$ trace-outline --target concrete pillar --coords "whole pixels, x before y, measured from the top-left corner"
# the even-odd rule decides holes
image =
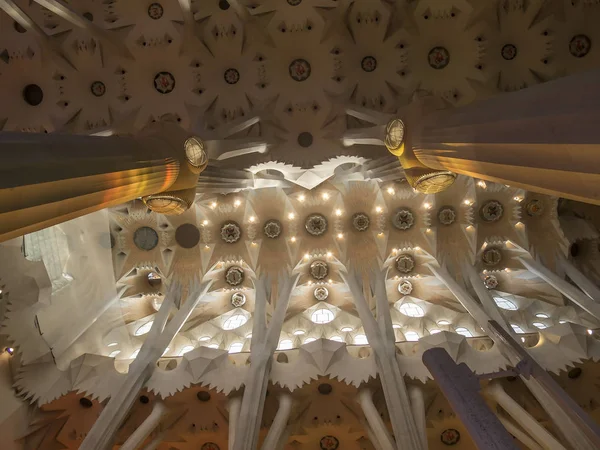
[[[567,259],[561,256],[559,263],[565,272],[574,283],[589,297],[597,303],[600,303],[600,288]]]
[[[526,431],[536,440],[539,445],[546,449],[553,450],[565,450],[565,447],[560,444],[545,428],[516,402],[503,388],[499,383],[491,382],[484,391],[487,395],[496,400],[501,407]]]
[[[228,439],[228,446],[229,450],[233,450],[235,438],[235,432],[237,425],[242,400],[241,396],[235,396],[228,399],[229,420]]]
[[[162,401],[157,401],[148,417],[144,421],[129,437],[120,448],[120,450],[133,450],[137,449],[159,424],[162,418],[168,411],[168,409]]]
[[[420,131],[411,142],[413,152],[422,164],[435,169],[444,169],[469,176],[559,197],[564,197],[588,203],[600,204],[600,140],[597,125],[600,121],[600,72],[595,70],[562,78],[515,92],[498,96],[459,108],[450,108],[423,116],[418,120],[407,123],[407,127],[421,127]]]
[[[597,303],[581,291],[564,279],[560,277],[535,259],[519,257],[519,261],[530,271],[545,281],[584,310],[598,319],[600,319],[600,303]],[[582,279],[576,277],[581,284]],[[572,270],[571,274],[576,274]]]
[[[479,394],[479,380],[465,364],[457,365],[443,348],[432,348],[423,353],[423,362],[444,394],[454,411],[467,429],[476,446],[480,450],[517,450],[518,448],[511,437],[495,415],[487,406]]]
[[[382,450],[393,450],[396,448],[391,436],[388,431],[379,413],[372,400],[372,393],[368,388],[359,389],[358,397],[358,401],[362,409],[369,426],[373,433]]]
[[[428,447],[426,428],[426,415],[423,390],[420,386],[412,385],[408,387],[408,392],[414,419],[423,444],[423,449],[429,448]]]
[[[262,450],[275,450],[280,442],[282,437],[285,433],[288,421],[292,410],[293,402],[292,396],[284,393],[279,396],[279,407],[274,420],[269,429],[269,431],[262,445]]]
[[[544,449],[540,446],[524,432],[501,414],[497,414],[500,421],[504,426],[510,434],[514,436],[530,450],[542,450]]]

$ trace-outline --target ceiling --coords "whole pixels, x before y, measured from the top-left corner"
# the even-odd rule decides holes
[[[475,448],[419,358],[425,349],[440,345],[481,374],[504,369],[505,361],[471,315],[430,269],[442,266],[474,296],[462,268],[465,261],[476,269],[504,316],[536,357],[597,420],[599,400],[588,398],[589,387],[597,384],[600,350],[594,318],[521,264],[518,258],[535,258],[563,277],[559,255],[564,256],[596,284],[600,284],[599,208],[460,176],[450,189],[434,196],[417,193],[405,182],[400,164],[381,145],[345,146],[343,133],[367,124],[346,114],[349,103],[391,116],[421,91],[443,98],[450,108],[600,66],[600,4],[593,0],[387,0],[275,0],[228,2],[224,0],[85,0],[64,2],[72,12],[55,14],[34,1],[15,1],[32,21],[19,24],[0,10],[0,130],[133,135],[153,121],[172,120],[201,137],[252,138],[268,144],[268,151],[211,163],[199,180],[195,205],[181,216],[157,216],[138,200],[2,244],[0,305],[1,343],[18,348],[13,363],[21,369],[14,380],[21,396],[40,406],[22,441],[34,449],[77,448],[107,399],[120,383],[167,291],[167,281],[181,283],[185,299],[190,281],[200,277],[214,280],[210,291],[166,351],[143,394],[151,401],[137,404],[119,436],[121,443],[160,397],[175,411],[163,426],[168,430],[160,450],[197,448],[209,442],[227,447],[226,395],[242,390],[251,339],[255,298],[253,280],[264,275],[275,280],[283,268],[301,274],[285,318],[270,382],[262,436],[273,419],[279,393],[290,391],[295,400],[287,449],[317,448],[323,436],[337,436],[342,448],[371,449],[356,399],[358,385],[372,388],[379,408],[385,409],[364,329],[340,272],[352,267],[366,276],[375,265],[386,268],[386,285],[399,362],[408,383],[424,387],[430,448],[444,448],[444,430],[457,430],[461,437],[455,448]],[[503,387],[549,428],[548,417],[519,381],[504,380]],[[212,370],[190,375],[189,366],[200,360],[211,362]],[[257,122],[231,135],[231,124],[257,117]],[[317,388],[324,383],[334,388],[326,397]],[[583,367],[583,376],[568,376],[574,366]],[[211,392],[209,401],[200,402],[197,391]],[[79,403],[84,394],[93,404]]]

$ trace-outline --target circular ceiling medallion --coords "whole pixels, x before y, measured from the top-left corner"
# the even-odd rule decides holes
[[[439,210],[438,217],[439,221],[444,225],[450,225],[454,223],[456,219],[456,214],[455,210],[451,207],[449,206],[445,206]]]
[[[287,0],[287,3],[292,6],[296,6],[300,4],[301,4],[302,0]]]
[[[492,200],[487,202],[481,207],[480,211],[480,215],[483,220],[487,222],[496,222],[502,217],[503,213],[503,207],[501,203],[495,200]]]
[[[302,147],[307,148],[311,146],[313,142],[313,137],[311,133],[309,132],[302,132],[298,135],[297,140],[298,144]]]
[[[239,81],[240,77],[239,71],[238,70],[233,68],[228,68],[224,73],[224,79],[226,83],[231,85],[235,84]]]
[[[240,228],[238,224],[234,222],[227,222],[222,225],[220,233],[222,240],[227,243],[232,244],[237,242],[240,240],[242,233]]]
[[[93,406],[93,402],[87,398],[85,397],[83,397],[79,399],[79,402],[82,407],[87,409],[92,407]]]
[[[177,215],[181,214],[191,207],[191,201],[179,195],[165,193],[163,194],[153,194],[142,198],[147,207],[156,213],[168,215]]]
[[[206,442],[201,446],[201,450],[220,450],[220,448],[216,443],[210,442]]]
[[[445,429],[441,434],[441,440],[445,445],[449,445],[449,446],[457,444],[460,440],[460,434],[458,430],[454,429]]]
[[[305,227],[308,233],[314,236],[321,236],[327,231],[328,225],[327,219],[323,215],[319,214],[312,214],[308,216],[305,222]]]
[[[156,20],[160,19],[163,15],[164,14],[164,10],[161,4],[156,2],[149,4],[148,11],[148,15],[151,19]]]
[[[282,224],[278,220],[272,219],[266,222],[263,229],[264,229],[264,234],[268,237],[272,239],[276,239],[277,238],[281,235],[282,231]]]
[[[320,287],[315,288],[313,294],[315,298],[316,299],[320,301],[324,301],[328,298],[329,292],[327,288],[322,286],[318,286]]]
[[[226,0],[219,0],[219,2],[218,4],[220,9],[223,10],[228,10],[230,6],[228,1]]]
[[[585,56],[590,52],[592,43],[590,38],[586,35],[580,34],[573,37],[570,42],[569,46],[569,50],[572,55],[578,58],[581,58]]]
[[[515,45],[511,44],[507,44],[502,47],[501,52],[502,57],[506,60],[513,60],[517,55],[517,48]]]
[[[499,283],[497,278],[493,275],[486,275],[483,281],[485,286],[488,290],[495,289],[498,285]]]
[[[320,446],[321,450],[337,450],[339,446],[339,441],[336,437],[329,435],[322,437],[320,441]]]
[[[398,150],[402,146],[404,138],[405,130],[405,126],[403,121],[399,119],[392,119],[387,123],[386,129],[385,144],[388,150]]]
[[[100,81],[95,81],[90,85],[90,89],[93,95],[97,97],[102,97],[106,92],[106,87],[104,83]]]
[[[133,239],[134,243],[140,250],[149,251],[154,249],[158,244],[159,238],[157,232],[153,229],[149,227],[144,226],[139,228],[134,232]]]
[[[329,395],[333,390],[332,385],[328,383],[320,383],[318,387],[318,392],[323,395]]]
[[[530,216],[534,217],[538,217],[542,215],[544,211],[544,205],[542,201],[538,199],[533,199],[528,202],[527,203],[525,207],[526,213]]]
[[[495,248],[489,248],[484,251],[482,255],[482,262],[486,265],[490,266],[494,266],[500,263],[502,259],[502,254],[500,250]]]
[[[361,232],[367,231],[370,225],[370,219],[368,215],[364,213],[357,213],[352,216],[352,224],[355,230]]]
[[[43,100],[43,92],[39,85],[33,84],[28,84],[23,90],[22,95],[25,102],[31,106],[38,106]]]
[[[396,211],[392,218],[392,223],[394,227],[400,230],[407,230],[411,228],[414,224],[414,217],[411,211],[405,208],[401,208]]]
[[[162,94],[169,94],[174,90],[175,86],[175,79],[173,75],[169,72],[158,72],[154,78],[154,86],[156,91]]]
[[[311,66],[309,62],[304,59],[295,59],[290,63],[289,68],[289,73],[293,80],[300,82],[307,80],[311,74]]]
[[[575,367],[568,372],[568,377],[571,379],[575,379],[579,378],[582,374],[582,369],[579,367]]]
[[[184,143],[184,147],[187,161],[193,166],[197,168],[203,167],[207,163],[208,159],[207,152],[206,154],[204,143],[201,139],[194,137],[189,137]]]
[[[329,272],[328,266],[326,262],[319,260],[313,261],[310,265],[310,273],[313,278],[317,280],[321,280],[326,278]]]
[[[373,72],[377,67],[377,61],[375,57],[371,56],[367,56],[362,59],[361,63],[361,67],[363,71],[368,72]]]
[[[411,282],[407,280],[402,280],[399,284],[397,289],[399,293],[405,295],[409,295],[412,293],[413,287]]]
[[[197,393],[197,397],[200,401],[205,402],[206,402],[210,401],[211,397],[211,395],[209,392],[205,391],[200,391]]]
[[[395,266],[398,271],[406,274],[412,272],[415,266],[415,262],[412,256],[408,254],[402,254],[396,258],[395,262]]]
[[[443,47],[439,46],[434,48],[428,53],[428,59],[429,65],[433,68],[437,70],[445,68],[449,64],[450,60],[450,55],[447,49]]]
[[[195,247],[199,243],[200,239],[200,231],[195,225],[188,223],[179,226],[176,230],[175,235],[175,239],[178,245],[183,248],[188,249]]]
[[[231,305],[237,308],[243,306],[246,302],[246,297],[242,292],[237,292],[231,295]]]
[[[225,275],[225,281],[231,286],[237,286],[243,283],[245,275],[244,276],[244,271],[241,267],[237,266],[231,266],[226,270]]]

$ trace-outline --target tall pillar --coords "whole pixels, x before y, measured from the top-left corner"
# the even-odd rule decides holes
[[[358,400],[368,424],[374,435],[377,442],[382,450],[394,450],[395,446],[391,437],[379,413],[372,400],[372,393],[368,388],[359,389]]]
[[[229,419],[228,423],[229,427],[228,432],[228,446],[229,450],[233,450],[234,443],[235,439],[235,432],[237,425],[241,404],[242,397],[238,396],[228,398],[228,405]]]
[[[0,242],[29,233],[96,211],[142,197],[150,208],[163,213],[178,213],[188,208],[194,200],[197,178],[208,162],[207,153],[200,147],[193,145],[197,140],[188,140],[189,134],[177,125],[169,123],[157,123],[144,133],[136,137],[122,136],[101,137],[54,134],[0,133],[0,152],[2,159],[0,170]]]
[[[411,385],[408,389],[414,419],[423,444],[424,449],[428,448],[428,443],[426,429],[426,413],[423,393],[423,389],[419,386]]]
[[[523,431],[515,425],[508,419],[501,414],[497,414],[498,418],[503,425],[509,433],[519,440],[520,442],[524,444],[527,449],[532,450],[542,450],[544,449],[540,446]]]
[[[594,71],[574,75],[482,101],[464,107],[439,111],[422,117],[420,121],[407,123],[407,127],[419,127],[419,132],[410,143],[416,158],[427,167],[449,171],[546,194],[600,205],[600,137],[597,126],[600,121],[600,71]]]
[[[293,399],[291,395],[284,393],[279,396],[279,407],[274,420],[269,429],[269,431],[262,445],[262,450],[275,450],[285,433],[287,425],[292,409],[293,403]]]
[[[591,450],[599,447],[600,441],[600,429],[586,413],[571,399],[539,364],[531,356],[514,336],[514,331],[510,328],[506,329],[496,322],[492,320],[463,287],[456,282],[445,269],[429,264],[429,268],[438,279],[442,281],[497,346],[499,350],[511,365],[519,369],[523,382],[544,408],[563,437],[576,450]]]
[[[80,450],[106,450],[110,449],[120,426],[127,416],[141,390],[156,368],[156,364],[174,337],[180,330],[195,308],[211,286],[211,281],[198,285],[192,286],[187,300],[167,323],[172,308],[175,303],[180,303],[181,288],[173,283],[155,318],[152,326],[135,360],[130,364],[128,372],[122,384],[112,396],[80,446]]]
[[[453,410],[467,429],[477,448],[481,450],[514,450],[518,449],[510,435],[502,425],[496,416],[487,406],[478,392],[480,388],[479,380],[465,364],[456,365],[448,353],[443,348],[433,348],[425,351],[422,358],[424,363],[448,400]]]
[[[564,295],[584,310],[598,319],[600,319],[600,303],[597,303],[581,291],[564,279],[560,277],[535,259],[519,257],[519,261],[530,271],[534,274],[538,276]]]
[[[600,303],[600,288],[593,282],[574,265],[570,261],[563,257],[560,257],[559,263],[569,278],[589,297],[597,303]]]
[[[142,443],[158,425],[163,417],[168,411],[168,409],[162,401],[157,401],[148,417],[143,422],[129,437],[120,448],[120,450],[136,450]]]
[[[566,450],[547,430],[512,398],[502,387],[499,383],[492,382],[485,388],[484,393],[496,400],[501,407],[526,431],[544,448],[550,450]]]

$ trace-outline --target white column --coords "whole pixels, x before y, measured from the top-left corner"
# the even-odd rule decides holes
[[[600,288],[595,283],[590,280],[574,265],[570,261],[563,257],[559,259],[559,263],[565,272],[574,283],[587,295],[596,302],[600,304]]]
[[[292,410],[293,400],[291,395],[284,393],[279,396],[279,407],[274,420],[269,429],[269,431],[262,445],[262,450],[276,450],[277,447],[282,437],[285,433],[288,421]]]
[[[235,438],[235,432],[239,416],[240,409],[242,400],[241,396],[236,396],[228,398],[229,421],[229,425],[228,434],[229,438],[228,446],[229,450],[233,449]]]
[[[367,388],[363,388],[359,390],[358,397],[358,401],[362,409],[369,426],[372,431],[382,450],[394,450],[395,446],[391,436],[388,431],[379,413],[372,400],[372,392]]]
[[[519,257],[519,261],[530,271],[541,278],[576,304],[589,313],[598,319],[600,319],[600,304],[595,302],[581,291],[548,269],[543,265],[534,259]]]
[[[157,401],[148,417],[143,422],[129,437],[120,448],[120,450],[136,450],[158,425],[163,417],[168,411],[168,409],[162,401]]]
[[[484,309],[491,318],[500,324],[506,329],[509,329],[509,325],[497,306],[490,293],[485,286],[480,276],[472,265],[467,261],[463,261],[463,269],[467,274],[472,286]]]
[[[426,431],[426,415],[423,392],[421,386],[411,385],[408,389],[414,419],[419,433],[422,440],[423,448],[428,449],[428,443]]]
[[[497,414],[498,418],[503,425],[510,434],[514,436],[530,450],[542,450],[544,449],[540,446],[524,432],[510,421],[509,419],[505,417],[501,414]]]
[[[497,401],[499,405],[537,441],[543,448],[551,450],[566,450],[564,446],[559,443],[547,430],[512,398],[502,387],[499,383],[492,382],[486,388],[484,392],[492,398]],[[574,428],[573,433],[578,432]]]

